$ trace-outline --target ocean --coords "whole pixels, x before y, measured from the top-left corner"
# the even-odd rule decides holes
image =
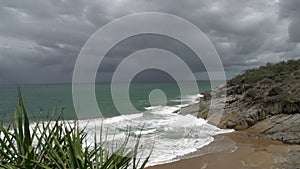
[[[131,83],[129,92],[132,105],[142,113],[135,114],[120,114],[115,107],[110,94],[110,84],[96,84],[96,95],[98,104],[102,114],[105,118],[79,120],[80,125],[87,127],[90,143],[94,140],[93,134],[102,126],[108,133],[108,141],[121,141],[128,133],[130,127],[130,134],[135,135],[141,134],[142,135],[140,144],[144,152],[141,156],[146,156],[152,149],[152,154],[148,165],[153,165],[168,162],[176,159],[181,156],[195,151],[199,148],[213,141],[213,136],[219,133],[228,132],[230,130],[222,130],[209,124],[204,119],[198,119],[190,115],[183,116],[173,112],[177,111],[183,106],[197,102],[197,98],[199,97],[199,93],[190,93],[181,97],[177,83]],[[30,118],[33,122],[42,116],[44,119],[62,115],[65,120],[74,120],[76,117],[72,100],[72,88],[71,84],[44,84],[42,85],[23,85],[19,86],[9,85],[4,85],[0,86],[0,118],[5,123],[9,123],[13,116],[18,93],[18,87],[20,87],[24,101]],[[149,99],[149,93],[155,89],[159,89],[165,92],[167,100],[166,105],[159,105],[151,106]],[[211,86],[209,81],[198,81],[199,92],[202,93],[210,90],[217,86]]]

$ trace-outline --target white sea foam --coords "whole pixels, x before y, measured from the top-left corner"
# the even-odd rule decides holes
[[[197,118],[191,115],[182,115],[174,113],[180,109],[183,105],[177,105],[175,106],[157,106],[147,107],[145,112],[138,114],[123,115],[111,118],[101,119],[80,120],[79,122],[80,126],[85,127],[88,131],[87,144],[93,143],[95,132],[98,132],[102,126],[104,133],[108,132],[107,141],[120,142],[124,139],[129,131],[132,136],[142,135],[140,143],[143,153],[142,157],[146,157],[151,150],[153,148],[151,157],[147,166],[169,162],[177,160],[177,157],[193,152],[213,141],[213,136],[220,133],[231,132],[231,130],[222,130],[212,125],[208,124],[206,120]],[[195,103],[201,95],[196,95],[192,96],[188,96],[184,98],[190,103]],[[98,140],[101,136],[97,133]]]
[[[153,165],[173,161],[178,157],[195,151],[213,141],[213,136],[220,133],[231,132],[231,130],[222,130],[212,125],[208,124],[206,120],[197,118],[191,115],[185,115],[185,116],[174,113],[180,109],[183,105],[177,105],[175,106],[159,106],[145,107],[146,111],[140,114],[122,115],[121,116],[104,119],[83,120],[81,123],[89,126],[87,128],[93,129],[97,126],[103,125],[104,128],[109,128],[108,140],[120,140],[124,138],[130,126],[130,133],[134,135],[142,135],[140,143],[145,155],[150,152],[153,147],[152,154],[148,165]],[[186,96],[184,99],[190,103],[195,103],[201,95]],[[89,137],[91,142],[94,137]],[[93,136],[93,131],[89,133]]]

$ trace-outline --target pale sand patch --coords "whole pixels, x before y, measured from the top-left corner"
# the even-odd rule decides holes
[[[275,169],[277,168],[273,165],[284,162],[287,162],[287,158],[282,156],[282,153],[286,153],[295,150],[300,150],[300,146],[296,145],[290,145],[284,144],[278,141],[271,140],[262,135],[244,132],[233,132],[235,133],[222,134],[215,136],[215,141],[193,153],[189,154],[186,158],[172,163],[159,165],[147,168],[150,169],[245,169]]]

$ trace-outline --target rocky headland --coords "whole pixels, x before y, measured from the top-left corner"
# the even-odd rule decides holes
[[[218,107],[218,104],[225,105],[221,120],[217,125],[221,128],[228,129],[234,129],[237,131],[244,131],[252,134],[262,135],[274,140],[278,140],[287,144],[300,144],[300,60],[291,60],[286,62],[282,62],[275,64],[268,64],[255,69],[247,70],[241,74],[230,80],[225,85],[203,94],[204,96],[199,103],[182,108],[180,112],[182,114],[191,114],[196,116],[199,118],[209,119],[212,98],[214,98],[213,107]],[[293,151],[285,154],[291,160],[282,168],[300,168],[300,151]],[[225,97],[227,99],[220,99]]]

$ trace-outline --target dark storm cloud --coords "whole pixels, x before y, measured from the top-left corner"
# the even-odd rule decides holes
[[[59,0],[55,1],[47,0],[40,1],[34,0],[21,1],[9,0],[3,0],[0,7],[0,83],[26,83],[57,82],[71,82],[72,72],[78,53],[85,42],[97,29],[116,18],[138,12],[166,12],[187,19],[201,29],[209,38],[215,46],[227,71],[237,71],[271,62],[275,62],[288,59],[299,58],[300,46],[297,42],[300,42],[300,0],[294,0],[222,0],[218,1],[204,0],[166,0],[162,1],[148,0],[89,0]],[[103,68],[106,72],[118,63],[124,51],[132,51],[150,46],[151,37],[148,44],[130,42],[126,45],[121,46],[115,51],[113,56],[106,59],[106,64]],[[180,49],[175,43],[167,40],[157,42],[152,38],[152,43],[174,45],[172,50]],[[192,68],[200,66],[191,64]]]
[[[288,29],[289,35],[289,40],[292,42],[300,42],[300,31],[299,33],[300,27],[300,1],[298,0],[281,0],[280,3],[280,11],[281,17],[286,18],[288,18],[290,21]]]

